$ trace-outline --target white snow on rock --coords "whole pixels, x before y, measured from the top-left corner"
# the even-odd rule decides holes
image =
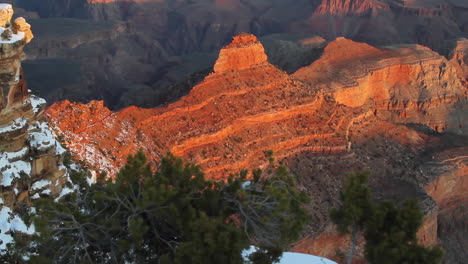
[[[291,252],[284,252],[278,264],[337,264],[337,263],[328,259],[321,257],[308,254],[297,253]],[[249,255],[253,253],[257,250],[256,247],[252,246],[247,250],[244,250],[242,254],[245,260],[247,260]]]
[[[29,150],[28,147],[23,147],[22,149],[16,152],[7,152],[3,153],[3,155],[9,162],[13,162],[24,158],[28,153]]]
[[[41,151],[45,151],[57,146],[61,144],[57,143],[53,134],[48,127],[48,123],[46,122],[41,122],[37,124],[37,129],[38,127],[40,131],[36,132],[33,132],[29,133],[29,138],[30,146],[34,149]]]
[[[4,153],[0,158],[0,172],[3,177],[2,178],[0,182],[0,185],[7,187],[7,186],[11,186],[12,183],[15,178],[20,178],[21,174],[22,173],[26,173],[24,174],[30,175],[31,171],[31,163],[27,162],[20,160],[21,161],[10,162],[8,159],[8,154]]]
[[[41,194],[50,195],[51,194],[51,190],[50,189],[46,189],[42,191]]]
[[[23,118],[17,118],[16,120],[12,121],[12,123],[10,125],[0,128],[0,134],[11,132],[19,130],[23,128],[27,125],[27,120]]]
[[[49,180],[40,180],[36,182],[32,185],[31,189],[34,190],[41,189],[45,187],[50,185],[51,183],[51,181]]]
[[[0,251],[3,251],[7,249],[7,244],[13,243],[13,237],[11,236],[11,232],[21,232],[27,234],[32,234],[36,231],[33,225],[28,227],[20,217],[16,215],[14,215],[9,207],[3,206],[0,211],[0,241],[1,239],[0,247]]]
[[[285,252],[279,262],[279,264],[337,264],[337,263],[328,259],[312,255],[306,254],[297,253],[289,252]]]
[[[42,106],[46,104],[46,100],[42,98],[38,97],[34,95],[31,95],[30,98],[30,102],[32,106],[34,113],[38,113]]]
[[[5,43],[10,44],[23,40],[25,37],[25,33],[21,31],[17,31],[16,35],[11,29],[8,29],[11,33],[11,38],[9,39],[4,39],[4,38],[0,36],[0,45],[1,44]],[[7,30],[7,28],[0,27],[0,35],[6,30]]]

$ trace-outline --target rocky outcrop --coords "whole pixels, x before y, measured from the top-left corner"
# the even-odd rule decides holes
[[[224,47],[220,52],[219,57],[214,66],[215,73],[231,70],[242,70],[247,69],[259,64],[267,63],[267,57],[264,50],[263,45],[259,42],[255,36],[248,34],[240,34],[242,35],[235,36],[230,44]]]
[[[25,19],[23,17],[19,17],[15,19],[12,26],[14,34],[15,33],[22,32],[25,34],[24,41],[27,43],[29,43],[32,39],[34,36],[31,30],[31,25],[27,23]]]
[[[221,51],[214,72],[192,90],[187,96],[165,108],[141,109],[133,107],[117,112],[111,112],[100,103],[92,102],[88,106],[65,101],[54,105],[47,110],[47,115],[68,141],[68,146],[78,157],[87,161],[93,166],[110,169],[111,174],[124,164],[126,156],[142,147],[155,162],[169,150],[179,156],[187,157],[202,166],[210,177],[218,178],[243,168],[251,168],[264,165],[263,152],[270,149],[274,150],[279,157],[302,151],[308,151],[320,153],[342,153],[349,150],[346,136],[352,126],[352,118],[366,113],[338,105],[333,98],[320,92],[293,79],[287,74],[268,63],[262,46],[254,36],[244,34],[234,38],[231,44]],[[125,146],[125,150],[119,147],[113,152],[115,146]],[[249,153],[244,153],[242,149],[250,149]],[[272,125],[276,129],[269,129]],[[289,129],[298,126],[295,130]]]
[[[230,174],[246,168],[265,167],[268,163],[264,157],[265,150],[273,150],[276,158],[291,169],[301,187],[314,197],[309,207],[312,213],[310,227],[304,237],[293,249],[302,252],[334,258],[334,248],[346,245],[347,241],[329,229],[328,209],[337,205],[341,183],[348,172],[367,170],[373,171],[370,184],[377,199],[393,199],[399,201],[412,197],[420,198],[426,215],[425,223],[418,236],[425,244],[433,244],[438,238],[439,208],[423,188],[441,174],[430,180],[421,168],[421,157],[433,152],[430,148],[444,136],[435,134],[423,126],[427,120],[416,120],[414,125],[400,125],[402,119],[390,118],[375,110],[381,100],[387,100],[398,83],[403,86],[394,96],[412,96],[432,100],[447,92],[456,94],[461,86],[457,78],[459,70],[453,70],[450,62],[426,48],[415,46],[381,49],[343,39],[337,40],[325,49],[323,57],[315,63],[291,76],[268,63],[261,46],[253,36],[243,34],[236,38],[221,51],[214,71],[180,100],[165,107],[146,109],[130,107],[117,112],[111,111],[98,101],[82,104],[66,101],[54,104],[46,112],[46,116],[54,126],[56,132],[62,135],[70,150],[78,159],[85,160],[92,168],[107,170],[111,176],[125,163],[126,156],[142,149],[146,152],[154,167],[167,151],[199,164],[209,178],[224,179]],[[405,69],[405,65],[420,65],[425,71],[418,76],[406,71],[400,71],[398,77],[400,81],[386,80],[390,75],[380,74],[380,82],[374,83],[380,90],[351,94],[347,98],[337,93],[340,89],[349,89],[360,84],[354,77],[366,78],[391,67]],[[443,90],[432,90],[428,80],[438,80],[439,75],[456,85]],[[415,77],[424,79],[428,86],[415,91],[406,91],[408,80]],[[437,67],[421,66],[428,62],[434,64],[445,62],[448,66],[443,72]],[[434,77],[432,70],[438,71]],[[351,95],[358,96],[354,101]],[[385,82],[395,84],[386,86]]]
[[[62,155],[65,151],[55,139],[47,124],[41,117],[45,107],[45,100],[31,95],[26,86],[21,66],[21,61],[24,57],[23,48],[33,34],[28,33],[30,29],[24,19],[16,19],[14,24],[19,26],[13,29],[11,38],[0,40],[1,49],[0,54],[0,184],[0,199],[4,207],[13,208],[22,203],[27,202],[42,195],[58,195],[61,190],[66,179],[64,175],[66,170],[62,163]]]
[[[462,72],[461,73],[465,78],[465,83],[467,83],[468,81],[468,39],[464,38],[459,40],[458,40],[454,49],[452,52],[450,57],[451,57],[450,61],[455,64],[458,64],[461,68]]]
[[[327,46],[322,57],[310,65],[298,70],[294,76],[326,91],[333,93],[337,101],[352,107],[361,107],[367,104],[367,108],[372,109],[377,117],[395,122],[424,124],[439,132],[448,131],[463,134],[467,133],[468,120],[462,114],[466,109],[468,87],[460,74],[461,70],[459,66],[427,48],[416,45],[396,45],[384,48],[376,48],[363,43],[359,43],[343,38],[338,38]]]
[[[233,0],[211,1],[125,1],[45,0],[40,3],[36,0],[22,0],[17,3],[28,11],[38,12],[42,18],[32,22],[39,39],[29,46],[28,53],[30,60],[25,68],[33,90],[39,90],[50,103],[67,99],[83,102],[91,100],[104,100],[111,109],[120,109],[127,106],[154,107],[175,101],[188,92],[194,74],[197,82],[210,72],[219,49],[235,35],[243,31],[261,36],[261,40],[273,36],[285,42],[265,46],[272,62],[290,73],[318,58],[313,50],[303,50],[288,42],[319,35],[331,41],[340,35],[370,44],[387,45],[395,43],[419,43],[447,55],[452,40],[467,35],[467,9],[450,5],[439,15],[426,15],[427,11],[439,13],[437,5],[429,5],[421,1],[365,0],[354,1],[344,0],[245,1]],[[300,63],[286,61],[271,54],[278,49],[292,49],[297,51]],[[60,70],[60,80],[52,83],[41,77],[47,67],[49,72]],[[113,21],[123,22],[114,27],[106,28]],[[407,11],[415,7],[417,12]],[[55,35],[50,32],[66,32]],[[41,26],[44,30],[38,31]]]
[[[5,27],[10,24],[12,18],[14,13],[13,8],[11,4],[0,4],[0,25],[1,27]]]
[[[390,6],[386,3],[382,1],[368,0],[324,0],[314,12],[314,14],[319,15],[335,15],[342,16],[351,15],[351,16],[355,15],[359,16],[368,15],[378,12],[378,10],[390,10]]]

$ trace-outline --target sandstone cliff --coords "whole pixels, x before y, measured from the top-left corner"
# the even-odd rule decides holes
[[[132,107],[116,112],[111,111],[98,101],[82,104],[66,101],[54,104],[45,113],[58,133],[62,134],[72,153],[95,168],[107,170],[112,175],[124,164],[126,156],[142,149],[147,153],[154,166],[167,151],[199,164],[210,178],[223,179],[241,169],[267,166],[264,156],[265,150],[273,150],[276,158],[288,166],[297,177],[299,184],[313,196],[310,206],[312,214],[310,226],[304,238],[293,248],[298,251],[335,258],[333,248],[338,248],[346,243],[329,224],[328,209],[336,205],[341,183],[347,172],[369,169],[372,173],[371,185],[378,199],[402,200],[411,197],[421,198],[427,221],[419,236],[428,245],[437,241],[438,205],[423,188],[437,178],[429,179],[421,169],[423,156],[433,152],[429,147],[445,138],[424,127],[425,119],[415,120],[416,125],[400,125],[402,119],[388,117],[375,111],[375,105],[396,85],[363,93],[364,99],[357,98],[355,105],[339,103],[335,88],[348,89],[342,84],[352,80],[349,73],[360,72],[364,77],[369,71],[386,69],[390,65],[419,64],[448,62],[424,47],[409,47],[387,51],[363,44],[349,42],[343,39],[331,44],[318,62],[327,58],[327,63],[321,63],[326,71],[318,67],[317,75],[323,75],[315,83],[305,78],[301,81],[298,74],[291,76],[268,63],[263,49],[254,36],[244,34],[237,37],[221,51],[214,72],[193,88],[188,95],[167,107],[147,109]],[[408,82],[413,76],[411,71],[402,71],[397,75],[403,85],[397,96],[413,95]],[[446,88],[447,93],[457,93],[462,87],[455,71],[448,66],[446,75],[455,86]],[[445,93],[440,89],[424,93],[414,92],[417,96],[431,100]],[[328,51],[335,45],[340,46],[341,41],[352,44],[346,52],[337,53]],[[382,78],[381,82],[394,82]],[[380,65],[376,70],[369,66]],[[429,70],[421,76],[431,74]],[[355,58],[361,63],[356,66]]]
[[[0,230],[0,250],[4,250],[6,246],[11,240],[10,231],[30,232],[32,230],[19,228],[24,225],[20,218],[13,215],[14,209],[20,205],[43,196],[58,196],[66,180],[65,176],[66,170],[62,163],[62,156],[65,151],[55,139],[46,122],[42,117],[45,106],[45,100],[31,95],[26,86],[21,66],[21,61],[24,57],[23,50],[24,45],[31,40],[32,34],[25,20],[18,18],[13,24],[13,28],[6,28],[0,27],[1,31],[12,30],[10,38],[1,37],[0,42],[0,172],[0,216],[2,223]],[[10,25],[10,17],[0,18],[0,25]],[[6,5],[0,5],[0,15],[5,8],[9,10],[12,6]]]
[[[389,47],[377,48],[343,38],[338,38],[327,46],[322,57],[310,65],[298,70],[294,75],[298,78],[333,94],[338,102],[353,107],[361,107],[370,102],[366,108],[372,109],[377,117],[394,122],[424,124],[439,132],[449,131],[454,133],[467,134],[468,120],[464,114],[466,110],[468,90],[460,65],[451,61],[427,48],[416,45],[394,45]]]
[[[223,0],[216,1],[196,0],[171,1],[167,0],[127,1],[48,0],[39,2],[35,0],[23,0],[16,3],[30,12],[38,12],[42,18],[31,21],[39,37],[27,50],[30,60],[24,65],[31,88],[39,90],[50,103],[67,99],[83,102],[91,100],[104,100],[111,109],[120,109],[127,106],[153,107],[177,100],[210,71],[219,49],[235,35],[244,32],[252,33],[262,38],[274,36],[286,41],[319,35],[329,40],[342,36],[375,45],[390,45],[396,43],[419,43],[446,55],[454,40],[467,35],[468,11],[458,0],[406,1],[384,0],[313,0],[257,1]],[[301,60],[298,66],[291,69],[289,63],[283,64],[283,59],[271,54],[271,62],[290,72],[309,63],[318,56],[311,55],[309,60]],[[51,82],[41,77],[44,72],[60,71],[60,80]],[[106,28],[109,24],[117,22],[114,27]],[[55,36],[49,32],[59,32]]]

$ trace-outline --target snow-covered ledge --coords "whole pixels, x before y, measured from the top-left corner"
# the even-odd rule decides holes
[[[293,252],[284,252],[278,264],[337,264],[337,263],[328,259],[321,257],[308,254],[297,253]],[[244,250],[242,254],[245,260],[247,260],[249,255],[253,253],[257,250],[256,247],[252,246],[247,250]]]

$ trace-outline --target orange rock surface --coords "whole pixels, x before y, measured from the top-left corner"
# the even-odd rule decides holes
[[[310,65],[298,70],[294,76],[323,90],[332,93],[338,102],[351,107],[361,107],[370,102],[376,114],[383,119],[395,122],[424,124],[438,131],[449,131],[466,135],[468,121],[463,113],[468,94],[468,86],[463,81],[461,65],[449,60],[425,47],[417,45],[397,45],[389,47],[377,48],[368,45],[343,38],[338,38],[327,46],[322,57]],[[454,114],[458,110],[458,115]]]
[[[373,184],[385,192],[388,184],[395,184],[397,194],[402,183],[400,179],[386,180],[383,175],[398,173],[421,174],[419,167],[410,157],[422,152],[435,140],[433,136],[399,124],[412,122],[433,127],[435,123],[448,129],[453,129],[446,120],[451,118],[464,127],[463,118],[458,121],[457,116],[467,104],[463,99],[467,90],[460,77],[460,66],[421,46],[407,46],[378,48],[344,39],[338,39],[327,46],[322,57],[312,64],[290,75],[269,64],[262,46],[253,35],[242,34],[221,50],[214,72],[177,102],[162,108],[146,109],[131,107],[112,113],[100,100],[84,104],[65,101],[52,105],[45,113],[58,134],[62,134],[71,152],[97,170],[107,170],[112,176],[124,163],[127,155],[143,149],[154,165],[169,151],[201,166],[209,178],[223,179],[241,169],[262,167],[268,164],[263,155],[266,150],[274,150],[276,160],[292,161],[308,158],[318,163],[307,163],[295,168],[301,183],[310,188],[311,180],[308,169],[321,176],[315,180],[332,181],[325,192],[321,186],[309,190],[317,201],[314,213],[320,216],[316,223],[322,224],[328,216],[327,204],[333,205],[338,193],[340,179],[336,175],[346,171],[369,169],[369,163],[382,173]],[[334,258],[335,247],[345,247],[346,239],[317,226],[316,232],[297,243],[293,250]],[[419,237],[425,244],[433,244],[437,238],[438,210],[429,200],[425,222]],[[329,165],[331,174],[321,169]],[[409,193],[420,187],[411,185]]]
[[[252,168],[264,165],[263,151],[273,149],[278,157],[286,156],[299,151],[307,151],[331,153],[347,151],[348,145],[346,137],[352,127],[353,118],[368,113],[338,105],[332,97],[324,94],[292,78],[286,73],[267,63],[263,49],[254,36],[242,35],[233,40],[216,64],[225,66],[216,70],[200,84],[193,88],[190,94],[165,108],[145,109],[131,107],[115,113],[104,107],[102,102],[94,102],[84,105],[66,101],[52,105],[47,111],[47,115],[51,121],[64,136],[71,151],[96,168],[109,170],[111,174],[124,164],[126,156],[142,148],[155,162],[168,151],[200,164],[207,174],[212,177],[224,177],[243,168]],[[238,61],[244,51],[251,55],[244,57],[242,64]],[[223,62],[235,62],[230,65]]]
[[[242,70],[250,68],[257,64],[267,63],[268,59],[263,46],[257,39],[255,36],[248,34],[242,34],[234,37],[232,42],[220,51],[219,57],[214,66],[215,73],[231,70]]]

